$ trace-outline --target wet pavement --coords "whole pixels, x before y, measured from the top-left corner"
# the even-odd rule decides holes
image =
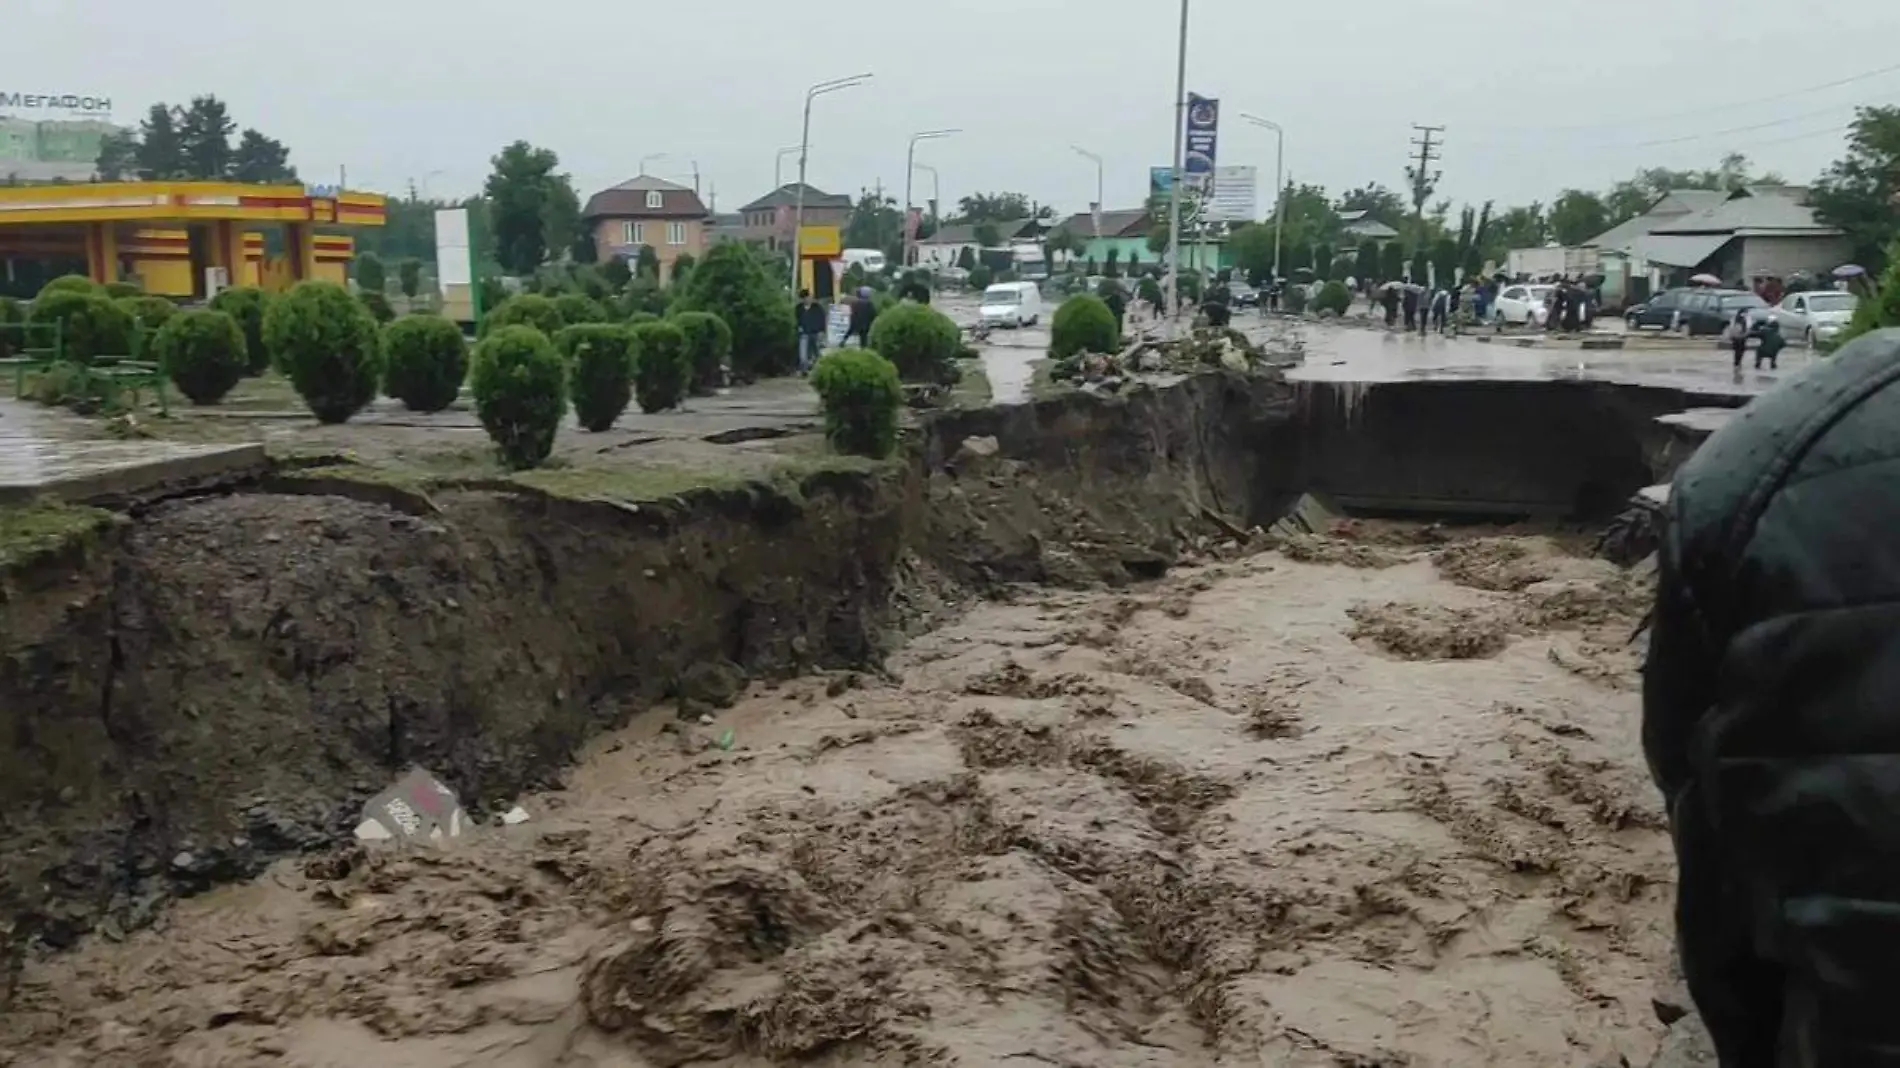
[[[1511,343],[1397,333],[1313,323],[1306,328],[1306,360],[1287,374],[1294,381],[1383,383],[1414,381],[1484,380],[1505,381],[1593,381],[1679,389],[1720,397],[1750,397],[1766,391],[1814,359],[1807,351],[1791,349],[1782,353],[1779,370],[1753,370],[1751,353],[1742,370],[1732,370],[1730,354],[1708,342],[1628,350],[1522,347]]]
[[[129,493],[158,484],[199,479],[263,464],[265,457],[261,444],[190,444],[147,440],[125,441],[86,440],[80,435],[93,429],[90,423],[13,399],[0,399],[0,504],[46,495],[74,500]]]

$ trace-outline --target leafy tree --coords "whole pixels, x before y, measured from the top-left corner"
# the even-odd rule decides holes
[[[380,257],[373,253],[362,253],[356,257],[353,264],[355,277],[358,285],[363,291],[381,293],[385,291],[387,282],[385,267]]]
[[[157,180],[181,177],[187,173],[188,167],[174,109],[162,102],[151,106],[140,127],[139,142],[135,155],[138,176],[145,180]]]
[[[890,251],[901,243],[903,228],[902,213],[893,197],[880,197],[872,191],[864,190],[846,221],[843,233],[844,246],[851,248],[866,248]]]
[[[903,400],[903,389],[896,367],[872,349],[845,349],[822,356],[812,370],[810,382],[820,398],[824,415],[827,441],[839,452],[881,459],[890,455],[896,447],[899,414]]]
[[[925,304],[905,302],[878,315],[872,324],[868,345],[891,361],[903,381],[947,384],[956,380],[956,360],[962,346],[961,331],[947,315]]]
[[[564,328],[555,338],[556,347],[568,361],[571,393],[576,416],[583,428],[591,432],[603,432],[610,429],[632,399],[637,344],[633,328],[623,324],[583,324]]]
[[[958,213],[949,221],[956,223],[1006,222],[1032,218],[1047,218],[1053,214],[1051,209],[1038,207],[1024,194],[1012,192],[978,193],[959,198]]]
[[[209,303],[209,308],[229,314],[239,326],[245,338],[249,375],[260,375],[269,369],[271,362],[270,351],[263,338],[263,322],[269,294],[255,287],[237,286],[221,290]]]
[[[103,181],[121,181],[137,177],[139,140],[136,134],[129,130],[108,133],[102,137],[95,167],[99,179]]]
[[[592,263],[597,259],[591,235],[585,234],[580,217],[581,205],[576,191],[569,176],[565,174],[553,174],[548,181],[548,196],[543,216],[546,245],[551,259],[563,254],[580,262]]]
[[[1380,269],[1378,277],[1387,282],[1401,280],[1406,272],[1406,260],[1404,248],[1398,241],[1389,241],[1382,246],[1380,254]]]
[[[1597,194],[1575,189],[1566,189],[1553,204],[1548,215],[1548,224],[1555,239],[1560,245],[1569,246],[1579,245],[1609,229],[1608,212],[1602,200]]]
[[[984,249],[993,249],[1002,246],[1001,228],[993,222],[986,221],[975,225],[973,232],[973,237],[977,245]]]
[[[382,376],[381,337],[371,313],[340,285],[308,279],[270,301],[264,316],[263,336],[277,366],[284,372],[315,417],[322,423],[342,423],[374,399]]]
[[[282,143],[266,136],[254,129],[246,128],[242,132],[230,160],[229,177],[235,181],[268,184],[292,184],[298,181],[297,171],[289,163],[289,149]]]
[[[1419,248],[1413,254],[1409,267],[1411,280],[1414,284],[1423,285],[1429,281],[1429,259],[1425,249]]]
[[[237,323],[226,313],[201,308],[172,315],[154,336],[152,348],[159,364],[181,393],[197,405],[217,404],[246,374],[247,364],[244,336]]]
[[[1894,207],[1900,203],[1900,106],[1872,106],[1859,108],[1850,132],[1846,154],[1827,168],[1813,188],[1812,201],[1821,219],[1844,230],[1853,241],[1855,261],[1876,272],[1886,266],[1886,252],[1900,233],[1900,218]]]
[[[565,362],[546,335],[528,326],[516,325],[500,328],[476,345],[471,362],[469,382],[479,420],[496,446],[501,463],[513,469],[535,468],[548,458],[567,406],[567,378]]]
[[[1050,358],[1063,359],[1079,353],[1114,353],[1119,347],[1119,333],[1114,314],[1102,299],[1091,294],[1078,294],[1067,299],[1058,308],[1051,322]]]
[[[1496,247],[1503,250],[1542,247],[1548,243],[1550,231],[1542,204],[1535,202],[1527,206],[1508,209],[1498,220],[1494,229]]]
[[[406,298],[412,301],[417,297],[421,287],[421,262],[414,258],[405,258],[398,263],[398,274],[399,288]]]
[[[717,315],[730,327],[733,339],[732,368],[742,381],[765,376],[789,374],[796,369],[796,330],[793,299],[775,279],[767,277],[758,259],[740,242],[715,245],[695,269],[673,303],[673,312],[702,311]]]
[[[1361,282],[1368,282],[1380,276],[1380,247],[1376,240],[1368,238],[1362,241],[1357,250],[1354,262],[1354,274]]]
[[[1052,271],[1055,267],[1058,254],[1066,254],[1071,262],[1086,248],[1086,240],[1070,229],[1063,227],[1051,231],[1044,240],[1045,252]]]
[[[1289,185],[1280,194],[1284,204],[1285,243],[1325,244],[1330,248],[1338,239],[1342,225],[1338,212],[1330,202],[1325,187],[1313,184]],[[1275,203],[1268,225],[1278,225],[1281,217],[1280,205]]]
[[[445,409],[456,400],[467,372],[469,357],[468,345],[458,325],[437,315],[410,315],[390,323],[383,331],[385,358],[384,393],[401,400],[409,410],[427,413]]]
[[[226,105],[214,95],[195,96],[177,119],[177,131],[187,176],[200,179],[225,178],[230,172],[233,157],[230,137],[237,125],[230,119]]]
[[[556,205],[564,186],[569,194],[573,189],[564,176],[557,173],[558,157],[551,151],[534,147],[525,141],[515,141],[492,159],[493,170],[485,184],[497,261],[509,274],[530,275],[548,259],[551,246],[549,220],[564,208]]]
[[[1342,214],[1353,211],[1364,211],[1371,218],[1390,226],[1396,226],[1406,217],[1404,202],[1397,193],[1377,183],[1370,183],[1362,187],[1350,190],[1339,198],[1335,211]]]
[[[650,414],[676,407],[686,395],[693,372],[685,334],[675,322],[662,320],[642,323],[630,328],[635,339],[634,389],[641,410]]]
[[[1227,244],[1228,252],[1236,268],[1254,285],[1263,285],[1271,276],[1274,268],[1275,242],[1274,228],[1268,224],[1243,223],[1230,231]]]
[[[1436,284],[1442,286],[1452,286],[1456,281],[1460,261],[1457,242],[1453,237],[1440,237],[1432,246],[1430,258]]]
[[[617,292],[624,290],[632,278],[633,272],[624,257],[616,255],[600,266],[602,276],[612,291]]]

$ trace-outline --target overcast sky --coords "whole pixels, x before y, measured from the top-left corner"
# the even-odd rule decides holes
[[[902,198],[907,136],[922,129],[962,127],[956,138],[920,145],[917,159],[939,168],[945,201],[974,190],[1017,190],[1069,212],[1094,197],[1095,167],[1069,149],[1075,142],[1105,157],[1109,206],[1139,205],[1150,165],[1166,165],[1171,149],[1178,4],[1173,0],[902,0],[828,6],[772,0],[342,0],[287,6],[239,0],[0,0],[0,91],[111,95],[117,119],[132,121],[152,102],[212,91],[227,100],[237,120],[286,141],[306,181],[332,181],[344,164],[352,187],[400,193],[412,179],[437,195],[475,192],[498,147],[519,137],[556,150],[583,195],[636,173],[642,155],[669,153],[650,171],[691,183],[693,160],[724,211],[770,189],[776,149],[797,143],[804,87],[816,81],[870,70],[871,85],[819,99],[812,122],[811,182],[846,193],[879,183]],[[1600,187],[1643,166],[1709,166],[1731,148],[1803,182],[1838,154],[1855,103],[1900,103],[1900,70],[1860,77],[1899,64],[1900,0],[1836,0],[1803,8],[1783,0],[1596,0],[1587,4],[1462,0],[1192,0],[1188,88],[1223,101],[1221,164],[1259,164],[1271,184],[1273,135],[1238,121],[1247,110],[1285,126],[1287,170],[1335,191],[1372,180],[1400,188],[1412,122],[1446,125],[1441,197],[1505,204],[1549,199],[1564,186]],[[929,176],[918,176],[917,201],[929,197]]]

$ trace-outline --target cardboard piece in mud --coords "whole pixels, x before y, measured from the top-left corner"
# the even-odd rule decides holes
[[[418,767],[412,769],[394,784],[365,804],[362,823],[355,830],[356,837],[363,841],[440,842],[461,837],[470,824],[455,792],[429,772]]]

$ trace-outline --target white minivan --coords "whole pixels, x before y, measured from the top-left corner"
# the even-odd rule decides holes
[[[1012,282],[995,284],[987,288],[982,295],[979,312],[981,318],[986,324],[1016,327],[1033,325],[1039,322],[1041,307],[1040,291],[1034,282]]]
[[[848,268],[853,265],[860,265],[869,273],[882,273],[887,265],[887,258],[883,252],[877,249],[849,248],[843,250],[840,257],[843,264]]]

